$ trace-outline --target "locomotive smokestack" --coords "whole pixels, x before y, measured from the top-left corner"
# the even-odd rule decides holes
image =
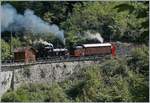
[[[12,27],[12,31],[14,32],[19,31],[25,31],[30,32],[34,34],[41,34],[50,33],[57,37],[58,39],[62,41],[63,44],[64,42],[64,31],[59,29],[59,27],[55,24],[49,25],[47,22],[43,21],[40,17],[36,16],[32,10],[27,9],[25,10],[23,16],[22,14],[18,14],[15,8],[9,4],[6,4],[2,5],[0,9],[1,25],[1,29],[2,33],[4,31],[10,31]]]

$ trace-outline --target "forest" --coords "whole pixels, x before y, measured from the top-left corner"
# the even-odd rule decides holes
[[[139,45],[143,47],[132,50],[132,58],[127,58],[129,57],[108,60],[103,64],[98,64],[84,69],[78,73],[73,74],[72,78],[68,80],[58,83],[53,83],[52,85],[40,84],[36,84],[24,85],[19,88],[15,91],[10,90],[3,95],[2,101],[7,102],[15,101],[18,102],[36,101],[39,102],[77,102],[105,102],[103,101],[112,102],[148,102],[149,100],[149,32],[149,2],[147,1],[80,1],[4,1],[0,3],[3,10],[7,7],[16,9],[15,15],[20,14],[19,18],[23,17],[25,18],[23,22],[19,21],[20,24],[14,24],[7,26],[4,21],[12,18],[10,17],[2,18],[1,29],[1,60],[7,60],[13,58],[12,51],[14,49],[21,46],[33,46],[35,41],[42,39],[53,44],[56,47],[66,47],[69,49],[79,44],[92,42],[85,37],[87,37],[86,33],[87,31],[100,33],[104,40],[104,42],[117,41],[131,43]],[[27,20],[31,20],[31,18],[28,19],[28,15],[33,17],[41,22],[52,27],[52,32],[40,32],[48,29],[42,29],[42,26],[37,29],[30,30],[30,25],[23,25],[28,24]],[[60,35],[55,35],[56,30]],[[21,25],[18,30],[17,25]]]

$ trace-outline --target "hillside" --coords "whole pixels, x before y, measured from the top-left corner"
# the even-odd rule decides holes
[[[76,69],[74,73],[69,76],[69,78],[59,82],[54,82],[53,80],[52,84],[41,84],[40,82],[28,84],[24,84],[20,87],[14,91],[10,90],[2,96],[2,101],[6,101],[11,102],[9,101],[21,102],[25,102],[29,101],[36,102],[34,101],[43,102],[68,102],[66,101],[73,102],[100,102],[104,101],[109,102],[123,102],[121,101],[130,102],[148,102],[149,100],[149,96],[148,89],[149,91],[148,80],[148,52],[146,52],[148,48],[143,47],[145,48],[141,49],[135,49],[132,53],[132,58],[111,59],[99,64],[95,64],[95,66],[91,66],[85,67],[81,69],[83,67],[78,67],[79,70]]]
[[[148,102],[149,100],[149,1],[117,1],[119,2],[111,1],[2,1],[0,9],[1,25],[1,55],[2,67],[0,70],[0,98],[2,102]]]

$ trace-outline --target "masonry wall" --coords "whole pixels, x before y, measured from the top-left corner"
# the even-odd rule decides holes
[[[11,86],[12,75],[12,71],[7,71],[1,72],[0,70],[0,99],[3,93],[4,94]]]
[[[72,73],[76,72],[85,67],[96,64],[100,63],[100,61],[76,61],[74,62],[64,62],[60,63],[40,64],[24,66],[8,67],[2,67],[0,73],[0,97],[10,88],[17,89],[21,84],[28,83],[45,83],[50,84],[55,81],[58,82],[62,81],[68,78]]]

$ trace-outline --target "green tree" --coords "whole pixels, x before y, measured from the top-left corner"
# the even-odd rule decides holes
[[[10,90],[2,96],[2,101],[5,102],[30,102],[28,101],[33,102],[50,102],[48,101],[55,102],[53,101],[57,102],[68,101],[67,96],[61,87],[57,84],[50,85],[42,84],[23,84],[23,85],[18,88],[18,89],[14,91]]]
[[[46,101],[49,102],[67,102],[68,101],[67,96],[62,88],[57,84],[53,84],[50,89],[48,95],[48,97]]]
[[[129,72],[129,77],[127,81],[129,82],[129,90],[131,94],[132,101],[135,102],[148,102],[149,100],[149,91],[148,93],[149,89],[149,80],[145,78],[145,76],[139,73],[136,73],[132,71]]]
[[[20,40],[19,41],[19,37],[13,37],[11,41],[12,49],[12,50],[18,47],[22,46],[22,44]]]
[[[17,96],[15,92],[7,92],[9,93],[5,93],[2,97],[1,101],[6,102],[10,102],[11,100],[11,102],[15,101],[16,96]]]
[[[143,21],[143,18],[136,18],[136,15],[131,13],[127,11],[122,12],[118,12],[118,11],[115,7],[120,4],[122,4],[122,2],[106,2],[98,1],[96,2],[84,2],[81,4],[75,4],[74,6],[72,15],[70,15],[66,21],[61,23],[61,27],[62,27],[66,30],[65,35],[68,39],[69,37],[70,42],[73,42],[74,40],[70,38],[72,38],[76,37],[83,38],[84,34],[85,31],[90,30],[98,32],[101,34],[105,41],[114,40],[121,40],[133,42],[137,41],[141,31],[139,31],[140,25]],[[137,1],[136,3],[135,1],[135,5],[138,5]],[[131,2],[124,2],[129,4]],[[138,10],[137,7],[136,10]],[[76,40],[75,44],[77,42]]]
[[[1,58],[2,60],[9,59],[11,56],[10,49],[10,45],[2,39],[1,39],[0,43],[1,41]]]
[[[55,83],[50,85],[40,84],[36,84],[24,85],[19,88],[15,91],[9,91],[2,96],[2,101],[43,101],[60,102],[68,101],[89,102],[123,102],[121,101],[128,102],[148,102],[149,98],[149,92],[148,81],[143,74],[135,71],[131,68],[130,69],[130,64],[128,67],[128,59],[124,58],[126,59],[112,59],[107,61],[102,64],[88,67],[81,70],[72,75],[70,79],[65,81],[66,82]]]
[[[136,35],[135,42],[148,44],[149,36],[149,2],[147,1],[143,1],[141,2],[134,2],[122,3],[118,5],[117,4],[115,8],[119,9],[118,10],[118,12],[129,11],[129,13],[132,13],[138,20],[137,22],[136,18],[135,20],[131,19],[133,21],[128,23],[130,24],[128,24],[131,30],[132,28],[135,32],[136,30],[136,32],[130,34],[133,35],[135,37]],[[137,23],[138,22],[139,22],[138,26]]]
[[[147,78],[148,77],[149,71],[149,48],[147,46],[143,45],[140,46],[142,47],[134,49],[132,52],[132,58],[128,60],[128,62],[131,68],[137,72],[144,74]]]

